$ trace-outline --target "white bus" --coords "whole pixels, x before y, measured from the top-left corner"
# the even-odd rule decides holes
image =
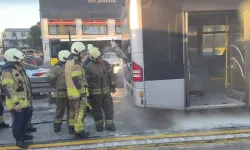
[[[248,82],[249,74],[248,72],[249,64],[243,42],[244,32],[242,28],[237,10],[242,1],[240,0],[138,0],[127,0],[123,8],[121,19],[123,23],[122,32],[122,43],[121,49],[124,54],[124,63],[125,67],[124,74],[125,88],[133,100],[135,106],[147,108],[180,109],[200,109],[230,107],[249,106]],[[116,50],[120,50],[117,46]]]

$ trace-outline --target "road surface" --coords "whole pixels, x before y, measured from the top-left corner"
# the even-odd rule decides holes
[[[147,148],[148,147],[133,149],[134,150],[250,150],[250,142],[234,142],[232,143],[221,143],[205,144],[201,144],[189,146],[181,146],[167,147]]]

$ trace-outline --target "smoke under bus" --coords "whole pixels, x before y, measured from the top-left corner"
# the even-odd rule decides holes
[[[123,8],[121,19],[123,22],[122,41],[121,48],[124,55],[124,76],[125,88],[129,96],[131,96],[135,106],[147,108],[180,109],[202,109],[213,108],[236,107],[243,107],[249,105],[248,87],[249,79],[248,71],[249,65],[249,61],[246,57],[249,53],[244,45],[244,31],[240,19],[242,16],[238,14],[238,9],[241,4],[241,0],[158,0],[127,0]]]

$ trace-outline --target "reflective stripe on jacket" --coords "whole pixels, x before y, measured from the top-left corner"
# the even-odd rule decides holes
[[[110,93],[110,89],[115,87],[115,78],[112,67],[110,65],[107,61],[103,60],[101,63],[93,62],[92,60],[91,64],[90,62],[86,69],[86,74],[89,87],[90,95],[94,95],[105,94]]]

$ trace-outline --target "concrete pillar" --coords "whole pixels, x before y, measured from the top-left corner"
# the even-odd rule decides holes
[[[76,28],[77,36],[78,37],[80,38],[83,34],[82,27],[82,19],[80,18],[76,18],[75,21]]]
[[[108,33],[109,36],[115,36],[116,32],[115,31],[115,23],[116,23],[115,19],[107,19]]]
[[[41,29],[42,41],[43,45],[44,61],[44,65],[49,65],[50,63],[50,51],[49,38],[49,34],[48,19],[46,18],[41,18]]]

